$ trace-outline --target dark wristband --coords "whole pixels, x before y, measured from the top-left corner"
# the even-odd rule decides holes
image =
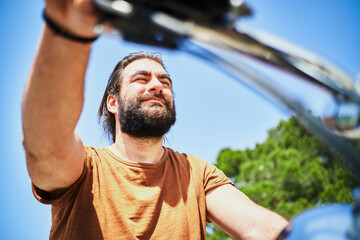
[[[47,25],[55,34],[63,37],[70,40],[82,43],[91,43],[95,41],[98,37],[88,38],[81,37],[74,35],[70,33],[66,30],[61,27],[51,19],[50,19],[48,15],[47,17],[46,10],[45,8],[42,15]]]

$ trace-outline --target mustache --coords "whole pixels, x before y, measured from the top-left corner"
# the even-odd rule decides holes
[[[169,103],[169,100],[161,93],[144,93],[140,95],[139,94],[138,101],[140,102],[144,101],[144,100],[149,98],[154,97],[164,100],[164,102]]]

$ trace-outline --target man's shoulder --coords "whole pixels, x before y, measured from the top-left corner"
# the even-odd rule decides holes
[[[84,144],[84,147],[85,151],[94,152],[106,152],[108,153],[112,151],[110,149],[109,151],[109,146],[102,146],[98,147]]]
[[[113,157],[111,152],[108,150],[107,146],[97,147],[85,145],[84,144],[85,161],[91,165],[95,162],[93,161],[100,162],[105,159],[111,158]]]
[[[181,153],[170,148],[165,148],[167,151],[170,157],[182,163],[187,162],[191,165],[193,166],[193,165],[197,166],[202,167],[207,164],[210,164],[202,159],[190,154],[185,153]]]

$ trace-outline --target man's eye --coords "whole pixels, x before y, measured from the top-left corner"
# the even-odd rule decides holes
[[[137,78],[135,81],[143,82],[148,81],[144,78]]]
[[[162,83],[162,84],[168,87],[172,86],[171,85],[169,81],[165,80],[160,82]]]

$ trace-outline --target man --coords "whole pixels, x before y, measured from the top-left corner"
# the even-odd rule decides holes
[[[230,180],[212,165],[193,156],[178,153],[162,146],[163,136],[175,122],[175,110],[171,79],[157,56],[140,53],[128,56],[118,64],[110,78],[99,111],[104,120],[104,127],[112,135],[113,145],[98,149],[85,146],[74,130],[80,116],[84,97],[84,78],[91,49],[91,41],[95,36],[92,30],[99,18],[94,11],[92,1],[88,0],[67,1],[49,0],[46,3],[46,23],[30,76],[25,88],[23,100],[23,119],[24,145],[28,170],[33,183],[33,192],[38,200],[52,205],[52,224],[50,239],[205,239],[205,221],[212,221],[236,239],[274,239],[287,224],[286,220],[274,213],[257,205],[234,187]]]

